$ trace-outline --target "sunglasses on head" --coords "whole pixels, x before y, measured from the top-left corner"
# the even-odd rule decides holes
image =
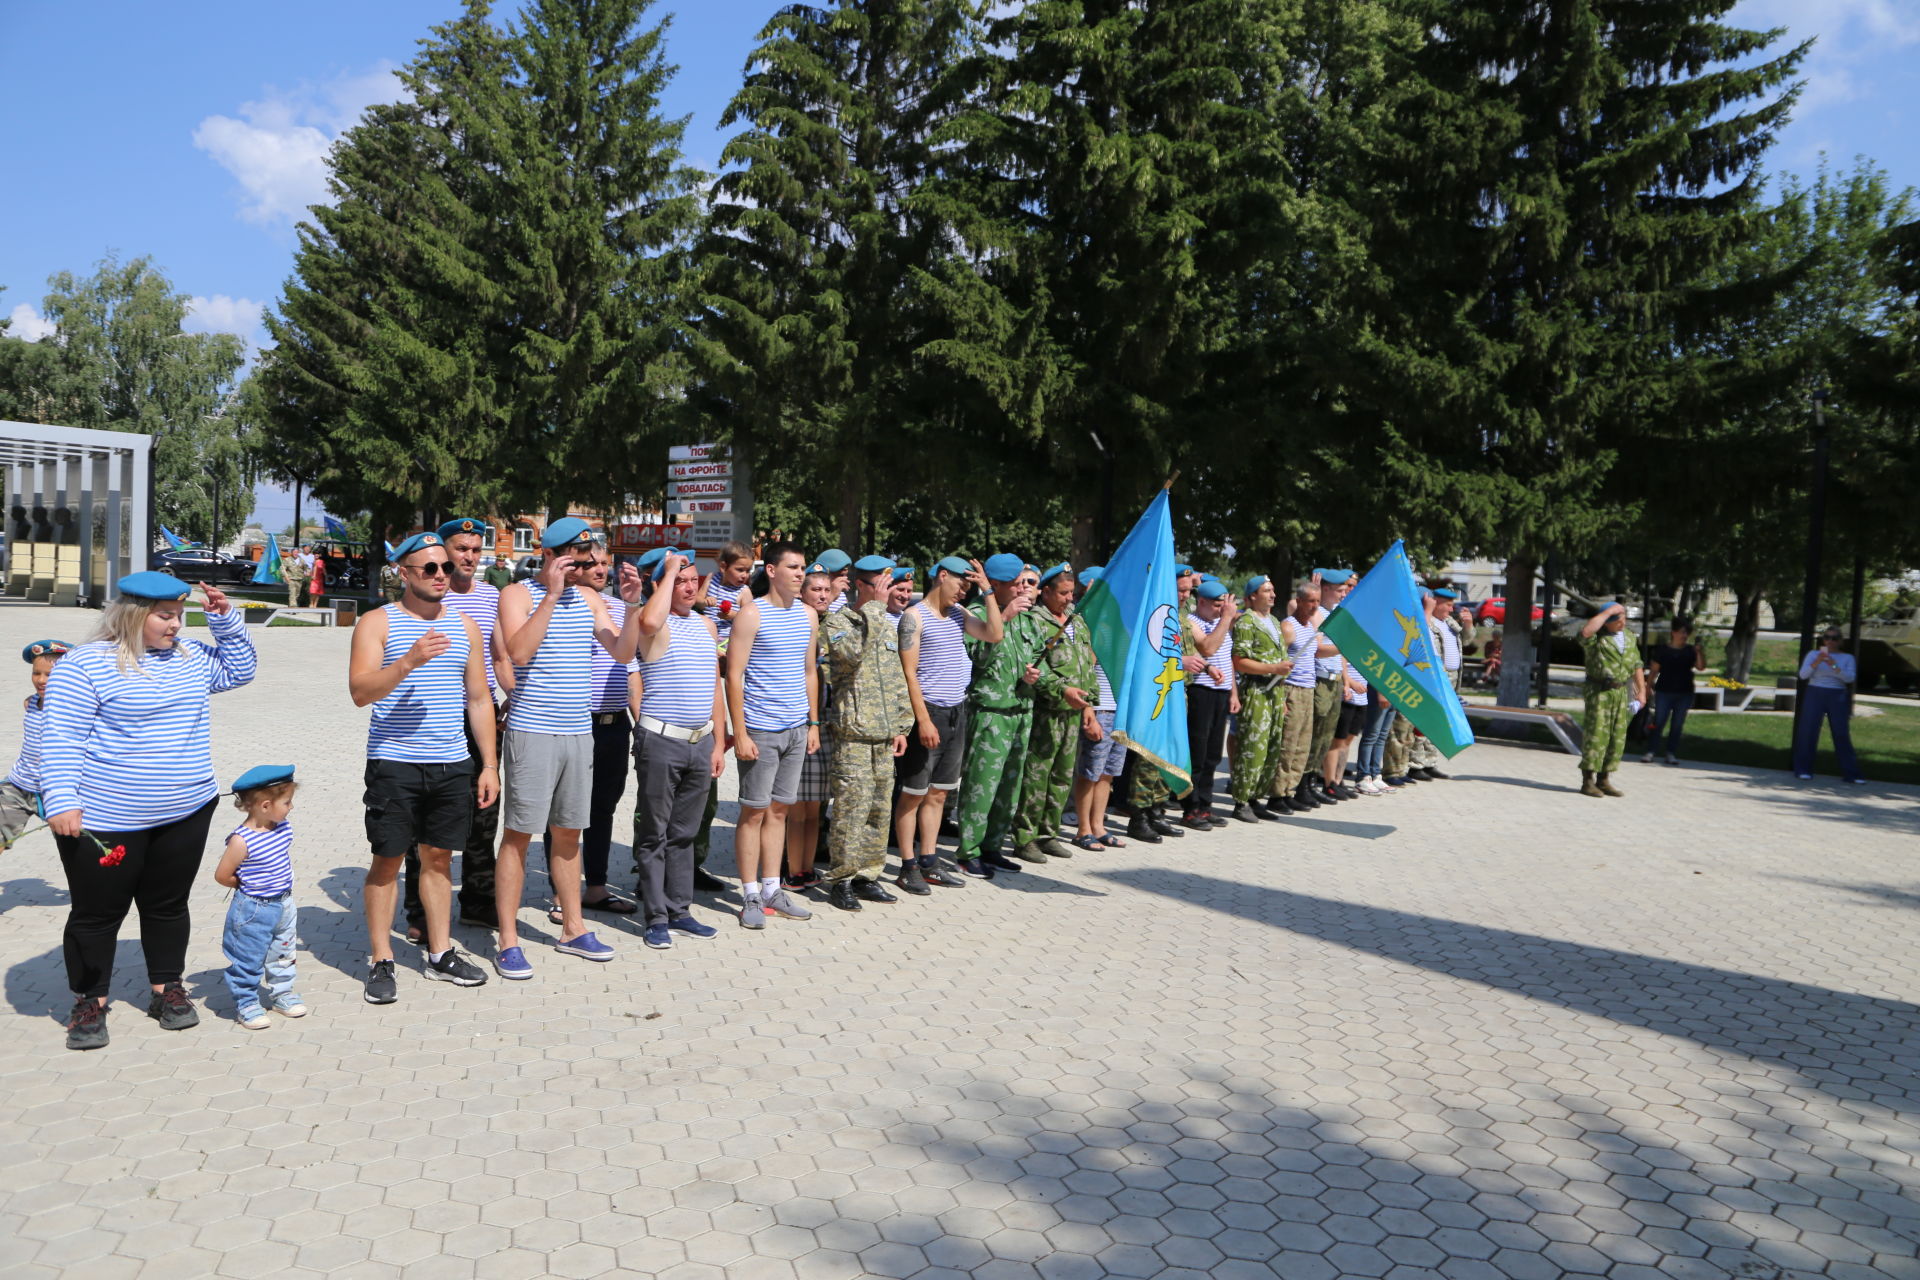
[[[451,561],[437,561],[410,567],[416,571],[431,576],[438,576],[444,573],[450,573]]]

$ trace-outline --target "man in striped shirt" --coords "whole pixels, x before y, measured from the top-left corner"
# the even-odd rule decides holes
[[[1188,727],[1192,769],[1192,788],[1184,802],[1182,825],[1195,830],[1205,830],[1225,822],[1213,813],[1215,778],[1222,752],[1227,719],[1239,710],[1237,685],[1232,666],[1231,626],[1238,612],[1226,587],[1216,580],[1203,580],[1196,589],[1194,609],[1185,624],[1205,660],[1205,666],[1189,682],[1187,693]]]
[[[493,703],[485,681],[482,636],[473,621],[444,605],[452,560],[437,533],[421,533],[404,540],[394,554],[404,584],[401,600],[363,616],[354,628],[350,660],[350,693],[356,706],[372,706],[365,777],[366,828],[373,858],[362,889],[371,951],[364,999],[384,1005],[397,999],[391,936],[401,862],[411,846],[418,849],[428,978],[465,986],[484,984],[485,973],[453,950],[449,936],[451,852],[467,845],[471,807],[493,805],[499,793]],[[477,744],[480,766],[476,784],[470,743]]]
[[[726,658],[726,692],[740,774],[739,787],[740,819],[734,837],[743,899],[742,926],[764,929],[766,912],[804,920],[812,914],[781,887],[787,808],[796,801],[804,758],[820,749],[817,613],[798,597],[807,571],[803,552],[791,542],[778,542],[764,552],[768,594],[745,604],[736,618]]]

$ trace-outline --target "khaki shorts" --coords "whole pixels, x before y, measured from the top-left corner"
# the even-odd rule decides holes
[[[0,848],[8,847],[27,827],[40,820],[39,797],[9,782],[0,782]]]

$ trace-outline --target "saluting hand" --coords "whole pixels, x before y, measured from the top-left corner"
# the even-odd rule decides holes
[[[630,605],[637,605],[641,602],[643,581],[637,567],[629,561],[620,566],[617,591],[621,599]]]
[[[981,562],[975,558],[968,561],[970,568],[965,577],[966,581],[974,585],[984,592],[991,590]]]
[[[225,593],[205,582],[200,582],[199,587],[204,597],[204,611],[211,615],[223,615],[231,611],[231,604]]]
[[[571,558],[562,556],[554,558],[543,565],[536,578],[548,594],[557,595],[566,589],[568,576],[572,571]]]
[[[451,640],[445,633],[437,629],[431,629],[421,635],[408,650],[404,658],[411,670],[417,670],[433,659],[447,652],[451,645]]]

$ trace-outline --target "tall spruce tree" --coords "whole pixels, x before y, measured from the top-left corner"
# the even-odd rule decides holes
[[[950,434],[954,410],[915,356],[930,334],[923,281],[950,253],[948,231],[915,200],[938,158],[933,141],[959,104],[957,69],[974,35],[972,8],[965,0],[846,0],[829,6],[790,5],[778,11],[761,33],[742,86],[722,117],[722,126],[745,125],[724,149],[704,244],[700,414],[758,464],[757,486],[787,494],[836,495],[825,518],[843,546],[860,545],[862,515],[876,489],[949,482],[962,449]]]
[[[1790,83],[1806,46],[1765,57],[1781,33],[1743,30],[1723,21],[1734,0],[1395,0],[1427,36],[1392,65],[1395,127],[1378,137],[1355,198],[1371,227],[1375,268],[1355,296],[1352,323],[1334,339],[1351,361],[1344,383],[1356,430],[1370,433],[1372,475],[1406,504],[1409,526],[1506,556],[1510,596],[1524,600],[1548,550],[1581,551],[1635,516],[1633,506],[1602,501],[1602,487],[1625,440],[1673,407],[1676,377],[1708,376],[1674,359],[1675,348],[1704,326],[1765,302],[1763,292],[1705,284],[1713,269],[1755,231],[1760,160],[1791,105]],[[1532,674],[1527,608],[1509,609],[1501,702],[1523,701]]]
[[[371,507],[390,524],[430,518],[453,507],[503,512],[589,503],[613,508],[655,483],[687,383],[680,293],[688,238],[697,220],[697,174],[680,163],[681,121],[662,118],[657,102],[673,70],[664,61],[664,25],[646,26],[647,0],[532,0],[511,25],[495,25],[485,0],[470,0],[461,18],[437,28],[402,76],[412,101],[372,109],[333,154],[333,205],[315,209],[272,331],[277,345],[263,366],[256,415],[291,441],[286,467],[316,466],[315,494],[347,509]]]

